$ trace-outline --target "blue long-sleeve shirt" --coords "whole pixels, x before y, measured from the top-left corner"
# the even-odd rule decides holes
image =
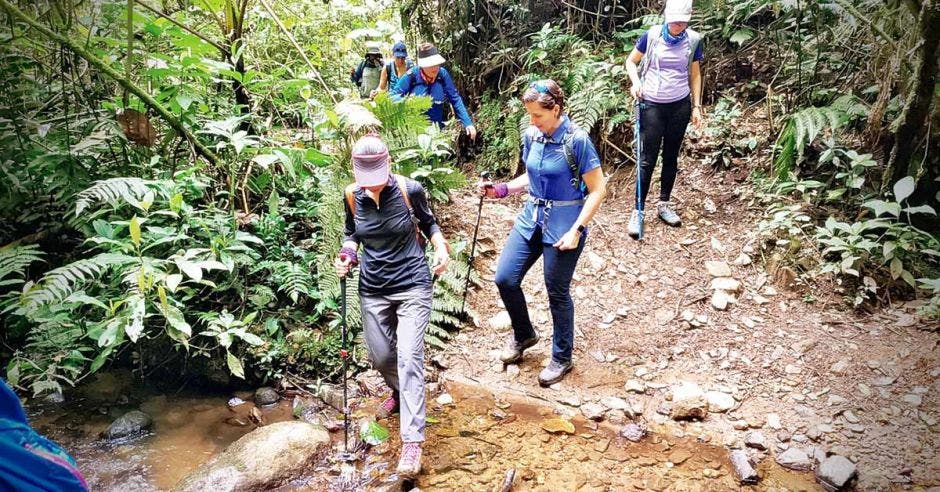
[[[441,67],[435,81],[429,85],[425,81],[421,76],[419,67],[413,67],[403,76],[399,79],[391,94],[394,100],[399,100],[407,95],[430,96],[433,102],[431,107],[426,113],[432,122],[442,125],[444,121],[444,103],[449,102],[452,106],[457,117],[464,127],[473,126],[471,118],[458,92],[451,76],[445,68]]]

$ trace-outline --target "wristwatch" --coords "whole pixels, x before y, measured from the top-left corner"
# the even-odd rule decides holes
[[[586,228],[586,226],[582,224],[577,227],[577,230],[579,234],[583,234],[585,232]]]

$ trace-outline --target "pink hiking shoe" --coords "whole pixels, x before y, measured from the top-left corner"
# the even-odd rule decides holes
[[[397,468],[397,472],[400,477],[409,478],[414,478],[420,473],[421,467],[422,448],[420,442],[414,442],[410,443],[403,443],[399,462]]]
[[[391,396],[384,400],[380,405],[376,412],[376,419],[381,420],[385,419],[396,413],[398,413],[400,409],[400,402],[398,392],[393,392]]]

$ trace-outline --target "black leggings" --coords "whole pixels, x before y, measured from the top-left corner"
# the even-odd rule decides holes
[[[642,164],[640,171],[642,202],[645,203],[650,187],[650,181],[661,147],[662,151],[661,191],[660,201],[669,201],[678,170],[677,162],[682,141],[691,116],[691,106],[690,97],[670,103],[657,103],[647,102],[641,103],[641,112]],[[640,209],[640,201],[636,200],[636,206]]]

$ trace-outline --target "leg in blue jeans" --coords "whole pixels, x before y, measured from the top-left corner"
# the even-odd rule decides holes
[[[524,294],[521,287],[522,280],[525,275],[542,254],[542,235],[540,230],[536,231],[531,239],[527,241],[514,227],[499,257],[495,279],[500,295],[510,317],[516,342],[521,342],[534,337],[536,333],[530,319]]]
[[[574,305],[570,293],[570,284],[579,258],[586,242],[583,234],[577,249],[562,251],[549,244],[543,245],[544,263],[544,278],[549,300],[549,304],[553,319],[553,359],[559,362],[566,363],[571,361],[574,337]]]

